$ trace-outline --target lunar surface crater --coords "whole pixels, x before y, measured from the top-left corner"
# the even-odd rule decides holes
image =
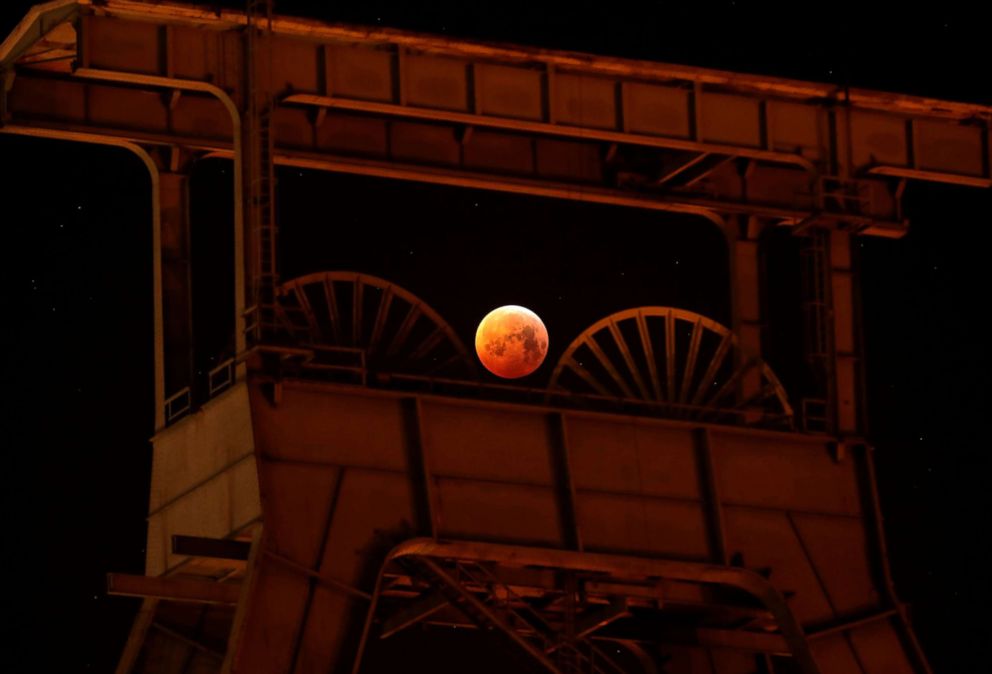
[[[507,305],[494,310],[483,319],[478,328],[476,336],[476,350],[482,364],[492,373],[503,378],[513,379],[525,376],[533,372],[540,366],[547,354],[549,340],[546,328],[540,318],[532,311],[524,307],[513,305]]]

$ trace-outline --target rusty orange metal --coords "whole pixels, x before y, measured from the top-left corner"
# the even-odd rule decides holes
[[[889,577],[871,456],[864,432],[853,244],[858,236],[903,236],[902,197],[907,179],[992,186],[992,108],[780,79],[273,16],[263,1],[243,12],[124,0],[58,0],[37,6],[0,46],[0,132],[115,145],[138,154],[151,175],[155,297],[155,435],[146,578],[114,578],[145,598],[117,672],[359,672],[366,652],[416,624],[477,628],[547,672],[675,672],[930,673]],[[279,278],[273,173],[275,164],[693,214],[724,232],[730,252],[731,326],[662,309],[662,336],[639,324],[642,350],[631,349],[620,323],[636,315],[607,317],[579,337],[556,374],[556,388],[531,390],[478,383],[457,335],[421,300],[385,279],[330,271],[297,280]],[[186,165],[191,156],[228,156],[233,165],[234,346],[199,393],[193,389]],[[760,234],[779,225],[803,237],[807,351],[822,383],[814,398],[793,400],[762,361]],[[693,379],[704,331],[737,348],[725,390],[707,398]],[[361,314],[366,301],[351,299],[350,320],[332,302],[344,285],[354,299],[371,287],[381,294],[372,316]],[[605,368],[605,379],[582,375],[572,361],[583,347]],[[572,399],[559,389],[568,370],[595,389]],[[694,325],[684,354],[671,337],[678,321]],[[445,371],[420,367],[434,349],[445,350]],[[388,328],[393,304],[414,318]],[[410,338],[418,320],[433,330],[424,340]],[[230,558],[251,540],[249,559]],[[231,605],[190,608],[205,599]],[[750,404],[772,401],[775,415]]]

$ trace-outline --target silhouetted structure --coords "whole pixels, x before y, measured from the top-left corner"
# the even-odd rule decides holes
[[[260,1],[241,13],[115,0],[100,3],[57,1],[37,6],[0,48],[0,132],[123,146],[143,158],[153,183],[156,426],[146,577],[110,575],[110,591],[145,598],[118,672],[357,672],[370,645],[419,623],[480,629],[535,668],[557,672],[928,672],[927,664],[889,580],[869,446],[864,439],[853,238],[904,234],[901,199],[908,178],[986,187],[992,183],[989,108],[768,78],[271,17]],[[278,277],[273,168],[276,164],[694,214],[726,233],[731,259],[732,326],[670,307],[642,307],[604,318],[577,337],[563,355],[546,390],[484,384],[458,336],[425,301],[381,278],[336,270],[287,281]],[[233,349],[202,381],[193,372],[186,172],[191,156],[231,157],[235,178]],[[768,227],[787,227],[803,239],[806,353],[819,374],[808,390],[787,392],[763,359],[759,237]]]

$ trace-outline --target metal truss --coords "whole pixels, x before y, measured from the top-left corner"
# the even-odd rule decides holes
[[[803,672],[817,673],[806,638],[781,596],[760,575],[741,569],[694,563],[461,541],[449,542],[415,538],[400,545],[389,554],[377,584],[359,652],[352,671],[358,673],[365,644],[373,633],[384,639],[421,622],[475,627],[503,636],[545,670],[554,673],[622,674],[625,670],[605,649],[611,645],[630,651],[646,673],[654,671],[659,654],[648,655],[644,645],[670,643],[727,648],[792,657]],[[656,621],[665,614],[682,616],[679,630]],[[389,615],[377,615],[378,605],[392,605]]]

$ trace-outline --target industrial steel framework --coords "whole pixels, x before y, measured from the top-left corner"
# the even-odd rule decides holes
[[[864,440],[854,238],[901,235],[907,230],[900,203],[909,180],[992,186],[992,108],[732,73],[323,23],[273,15],[267,2],[251,0],[244,13],[157,2],[57,0],[36,6],[0,46],[0,132],[117,146],[137,154],[150,173],[153,205],[155,430],[146,576],[111,575],[110,591],[144,598],[117,672],[359,672],[367,650],[411,626],[454,625],[486,630],[536,668],[554,672],[930,672],[889,578],[869,444]],[[274,172],[277,164],[691,214],[727,235],[733,322],[728,328],[676,309],[644,307],[603,319],[577,338],[558,365],[551,388],[531,391],[479,385],[458,336],[425,303],[386,280],[340,271],[285,281],[279,277]],[[193,377],[187,189],[189,163],[201,157],[228,157],[234,166],[234,349],[202,384]],[[818,389],[787,394],[762,360],[760,236],[771,227],[786,227],[803,239],[806,352],[819,371]],[[725,385],[709,395],[700,386],[722,371]],[[785,425],[771,431],[761,402]],[[334,303],[350,295],[349,315]]]

